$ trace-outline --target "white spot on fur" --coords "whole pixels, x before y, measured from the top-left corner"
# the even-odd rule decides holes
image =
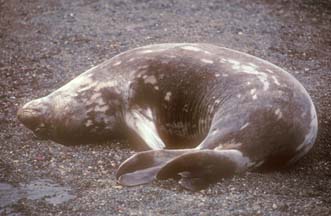
[[[253,63],[249,63],[250,66],[257,68],[258,66]]]
[[[240,129],[241,130],[245,129],[246,127],[250,125],[250,123],[248,122],[244,124]]]
[[[105,104],[105,102],[102,97],[98,97],[97,100],[94,101],[94,103],[95,103],[99,106],[104,106]]]
[[[253,56],[249,54],[234,50],[228,48],[222,47],[222,49],[227,50],[231,52],[240,54],[256,60],[261,62],[274,68],[278,70],[283,72],[284,73],[288,74],[288,72],[281,68],[273,64],[272,63],[260,58]],[[273,73],[273,71],[268,69],[267,70],[268,72]]]
[[[148,83],[153,85],[157,83],[156,77],[153,75],[150,76],[146,77],[148,76],[143,76],[144,80],[144,83],[147,84],[148,84]]]
[[[236,165],[235,171],[237,172],[241,172],[247,169],[251,166],[252,166],[252,161],[247,157],[243,156],[242,152],[238,150],[232,149],[223,149],[225,150],[219,149],[221,150],[218,150],[220,154],[221,155],[225,157],[235,163]]]
[[[83,92],[92,88],[97,84],[92,82],[84,86],[77,89],[77,91],[78,93]]]
[[[217,73],[216,72],[215,77],[219,77],[220,75],[221,74]]]
[[[250,94],[252,95],[252,99],[255,100],[257,99],[256,88],[254,88],[250,90]]]
[[[94,101],[98,98],[101,97],[101,93],[99,92],[94,93],[91,97],[90,100],[90,101]]]
[[[221,150],[225,147],[224,146],[223,144],[219,144],[214,150],[220,151]],[[212,133],[216,133],[218,132],[214,132]]]
[[[87,120],[87,122],[85,124],[86,127],[88,127],[92,125],[93,125],[93,121],[91,120]]]
[[[241,98],[241,94],[237,94],[237,98]]]
[[[213,64],[214,62],[213,61],[208,59],[203,59],[202,57],[201,61],[208,64]]]
[[[275,112],[275,113],[277,116],[277,120],[281,119],[283,115],[283,114],[279,108],[277,108]]]
[[[242,64],[241,69],[245,71],[243,72],[254,74],[258,73],[258,70],[257,72],[256,68],[253,67],[248,65],[243,65]]]
[[[170,48],[168,47],[160,47],[159,45],[159,48],[149,49],[140,51],[139,53],[143,54],[154,53],[158,52],[162,52]]]
[[[240,63],[240,62],[232,59],[228,59],[227,61],[232,64],[234,65],[238,65],[239,67]]]
[[[279,86],[280,86],[280,84],[277,78],[275,78],[277,77],[273,75],[272,78],[273,79],[275,84]]]
[[[118,61],[114,63],[113,66],[117,66],[121,64],[123,62],[120,61]]]
[[[244,73],[249,74],[256,75],[258,79],[259,79],[263,86],[263,90],[265,91],[269,89],[269,87],[270,83],[268,82],[267,75],[266,73],[258,71],[257,68],[251,65],[246,65],[242,64],[238,61],[231,59],[226,60],[231,64],[232,64],[232,68],[240,73]]]
[[[184,46],[180,48],[182,49],[191,51],[198,52],[202,51],[200,48],[192,46]]]
[[[96,112],[104,113],[105,112],[108,110],[108,105],[104,104],[100,106],[96,106],[94,110]]]
[[[149,53],[153,53],[155,51],[153,50],[142,50],[144,51],[140,51],[139,53],[144,54]]]
[[[220,58],[220,63],[226,63],[227,62],[225,58]]]
[[[136,58],[133,57],[129,59],[128,62],[131,62],[135,60]]]
[[[257,95],[255,93],[252,97],[253,100],[256,100],[257,99]]]
[[[156,90],[159,90],[159,87],[158,86],[154,86],[155,91]]]
[[[98,91],[97,92],[101,89],[104,88],[108,88],[113,87],[118,85],[118,82],[115,80],[112,80],[103,82],[97,84],[94,90],[94,91]]]
[[[212,53],[208,51],[195,46],[188,45],[180,47],[182,49],[195,52],[202,52],[208,55],[211,55]]]
[[[167,92],[164,98],[164,100],[169,101],[170,101],[172,94],[171,92]]]
[[[217,129],[215,130],[213,130],[211,134],[212,135],[214,135],[218,133],[220,131]]]

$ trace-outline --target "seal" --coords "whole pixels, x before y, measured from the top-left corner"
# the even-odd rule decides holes
[[[316,111],[311,99],[304,87],[291,75],[282,69],[262,59],[234,50],[209,44],[173,43],[144,46],[122,53],[90,69],[49,95],[32,101],[24,105],[17,113],[20,121],[38,135],[63,144],[70,144],[103,141],[125,136],[131,137],[133,145],[142,147],[142,151],[135,154],[122,163],[116,175],[119,184],[131,186],[147,183],[155,179],[175,178],[185,188],[191,190],[199,190],[225,177],[249,170],[284,167],[294,163],[311,149],[316,139],[318,127]]]

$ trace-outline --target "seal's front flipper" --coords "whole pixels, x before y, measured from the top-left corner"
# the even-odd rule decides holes
[[[176,178],[180,177],[179,183],[186,189],[194,191],[202,189],[222,178],[229,177],[238,172],[242,170],[247,168],[249,164],[249,159],[243,156],[240,151],[236,150],[223,150],[219,151],[215,150],[200,150],[189,153],[184,154],[172,160],[160,169],[156,177],[159,179]]]
[[[171,160],[185,153],[194,151],[196,150],[188,149],[186,150],[153,150],[137,153],[132,156],[122,163],[118,170],[117,169],[116,177],[119,184],[129,186],[133,186],[147,183],[153,181],[159,170],[167,163]]]
[[[145,150],[150,149],[161,149],[165,148],[165,144],[159,136],[157,129],[156,129],[154,117],[152,112],[150,108],[136,108],[127,112],[125,116],[125,120],[127,125],[132,131],[135,136],[134,138],[135,142],[137,142],[137,138],[142,140],[144,146],[140,146],[140,148]]]

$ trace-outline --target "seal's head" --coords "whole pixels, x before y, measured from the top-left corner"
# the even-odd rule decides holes
[[[17,117],[23,124],[34,132],[38,136],[43,138],[50,139],[63,144],[73,144],[86,143],[98,141],[104,141],[118,136],[123,131],[121,122],[122,116],[122,98],[118,89],[117,81],[107,80],[99,80],[93,79],[93,73],[86,72],[76,78],[59,89],[45,97],[30,101],[18,110]]]

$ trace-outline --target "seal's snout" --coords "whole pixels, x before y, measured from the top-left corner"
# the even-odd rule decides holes
[[[26,104],[18,110],[17,115],[18,120],[21,122],[28,128],[32,130],[36,135],[43,137],[46,131],[45,123],[44,118],[45,120],[45,110],[43,105],[37,100],[36,101],[32,101]]]
[[[28,109],[22,107],[22,108],[19,109],[17,115],[18,119],[27,127],[31,129],[35,128],[39,123],[39,120],[43,113],[38,110]]]

